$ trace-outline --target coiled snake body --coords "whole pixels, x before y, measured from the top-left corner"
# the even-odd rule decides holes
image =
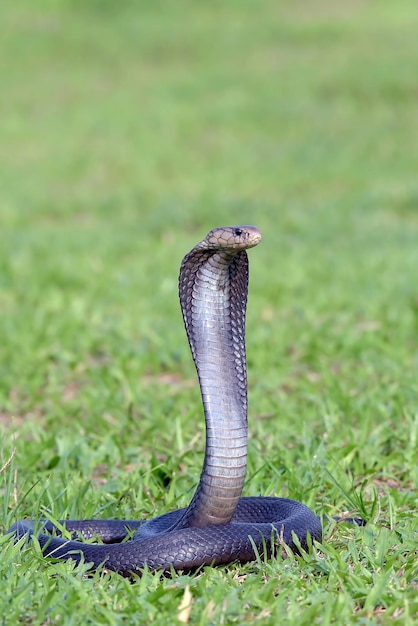
[[[246,469],[247,447],[247,389],[245,343],[245,320],[248,285],[248,262],[246,249],[258,245],[262,234],[253,226],[215,228],[184,257],[180,270],[179,287],[180,301],[187,335],[199,378],[206,423],[206,447],[204,464],[198,487],[188,507],[161,516],[149,521],[113,520],[68,520],[61,523],[72,533],[86,538],[99,537],[103,543],[95,544],[50,535],[57,530],[50,522],[42,522],[36,526],[34,521],[19,521],[10,530],[16,539],[25,535],[29,537],[35,532],[45,556],[89,562],[94,569],[102,565],[127,577],[140,573],[143,568],[169,570],[190,570],[203,565],[225,564],[234,561],[246,562],[254,559],[257,554],[270,554],[278,537],[295,551],[294,534],[305,548],[308,535],[320,541],[322,532],[320,520],[309,508],[299,502],[283,498],[259,497],[241,497]],[[121,543],[132,530],[136,532],[131,539]]]

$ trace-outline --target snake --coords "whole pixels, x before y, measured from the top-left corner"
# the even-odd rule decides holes
[[[15,542],[22,538],[28,541],[35,535],[45,557],[87,563],[92,570],[102,567],[130,578],[140,575],[144,569],[170,571],[193,571],[205,566],[224,565],[233,562],[247,563],[263,556],[271,556],[283,543],[296,553],[322,538],[322,521],[310,508],[298,501],[281,497],[257,496],[242,496],[246,472],[248,437],[247,406],[247,377],[245,331],[249,273],[247,249],[257,246],[261,239],[261,232],[254,225],[216,227],[186,255],[181,263],[179,279],[179,298],[188,341],[198,375],[206,426],[205,456],[199,482],[188,506],[148,520],[116,520],[112,519],[64,520],[56,526],[50,521],[20,520],[10,530]],[[62,526],[69,532],[69,539],[61,534]]]

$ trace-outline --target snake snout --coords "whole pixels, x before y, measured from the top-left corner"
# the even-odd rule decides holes
[[[244,226],[240,226],[234,227],[234,234],[242,244],[246,244],[242,246],[246,248],[252,247],[258,244],[262,237],[261,233],[257,227],[249,225]]]

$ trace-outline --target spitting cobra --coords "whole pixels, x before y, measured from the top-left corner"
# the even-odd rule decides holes
[[[188,506],[147,521],[117,520],[69,520],[60,522],[72,535],[71,541],[59,536],[59,532],[51,522],[19,521],[10,530],[15,539],[35,534],[45,556],[88,562],[93,570],[101,565],[126,577],[141,573],[144,567],[151,569],[190,571],[204,565],[217,565],[238,561],[244,563],[255,559],[257,555],[270,555],[277,544],[285,543],[294,551],[307,547],[310,539],[322,540],[321,520],[304,504],[286,498],[264,497],[241,497],[246,471],[248,430],[247,425],[247,383],[245,337],[245,323],[248,287],[248,260],[246,249],[257,246],[262,236],[255,226],[232,226],[214,229],[184,257],[180,268],[179,287],[180,302],[187,336],[198,375],[206,423],[206,442],[204,463],[198,486]],[[80,536],[85,539],[99,538],[103,543],[88,543],[78,540]]]

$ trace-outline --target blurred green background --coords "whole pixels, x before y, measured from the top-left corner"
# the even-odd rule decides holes
[[[360,501],[349,501],[333,484],[324,468],[355,487],[367,483],[363,496],[366,504],[382,496],[382,510],[408,519],[417,482],[416,423],[417,398],[418,264],[418,8],[413,0],[292,1],[262,0],[198,1],[22,0],[1,6],[0,71],[0,421],[3,427],[2,464],[16,446],[14,491],[4,508],[4,528],[17,517],[38,515],[41,504],[58,517],[150,515],[187,502],[201,471],[203,427],[199,394],[178,305],[177,278],[181,257],[215,225],[254,223],[264,232],[262,244],[250,253],[251,276],[247,332],[250,396],[250,447],[248,493],[282,494],[303,499],[321,513],[345,511]],[[90,485],[88,503],[82,501],[80,485]]]
[[[1,190],[1,393],[5,422],[33,413],[65,429],[57,417],[82,419],[88,430],[110,410],[123,420],[128,406],[152,403],[153,385],[166,372],[188,379],[194,376],[177,302],[177,276],[180,259],[212,226],[253,222],[265,233],[262,245],[252,252],[248,341],[252,414],[278,415],[296,437],[305,421],[323,429],[324,405],[335,403],[334,427],[342,417],[355,427],[359,409],[374,392],[392,412],[384,418],[399,420],[398,410],[416,390],[418,182],[416,61],[418,16],[414,2],[380,3],[353,2],[344,7],[333,3],[281,2],[87,2],[20,2],[3,9],[2,70],[0,186]],[[360,413],[363,420],[378,409],[374,404]],[[199,402],[196,388],[190,394]]]
[[[67,0],[33,3],[22,0],[2,9],[2,89],[0,127],[1,292],[3,363],[1,381],[3,403],[17,411],[20,407],[8,402],[11,387],[42,386],[47,355],[79,361],[87,350],[107,351],[113,335],[112,358],[145,338],[160,347],[162,360],[187,352],[176,297],[177,268],[184,253],[217,224],[254,223],[264,232],[264,244],[253,253],[249,341],[253,359],[263,359],[263,378],[282,365],[282,350],[307,335],[315,345],[319,329],[335,342],[357,335],[377,337],[386,332],[398,352],[411,352],[408,340],[417,327],[418,138],[416,74],[418,16],[414,2],[366,2],[354,1],[345,6],[328,2],[124,2]]]

